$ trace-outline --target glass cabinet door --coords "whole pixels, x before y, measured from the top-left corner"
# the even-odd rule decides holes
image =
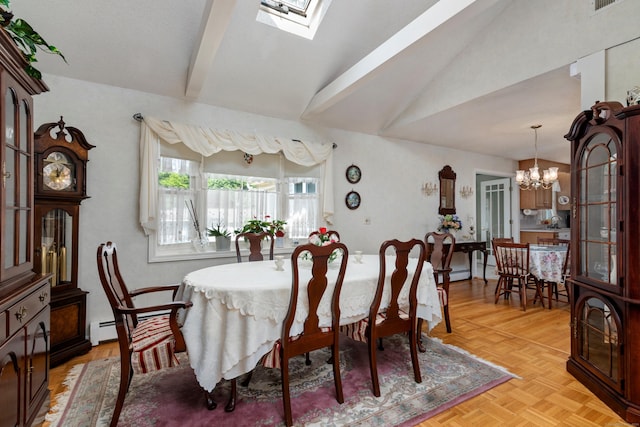
[[[30,273],[32,266],[32,251],[31,242],[33,230],[32,217],[32,155],[31,133],[29,129],[30,117],[30,106],[27,100],[21,97],[21,93],[10,87],[4,92],[4,98],[1,102],[2,110],[2,116],[4,128],[0,130],[2,143],[2,150],[1,154],[2,162],[2,199],[4,208],[1,231],[3,244],[2,253],[2,267],[0,271],[0,281],[5,281]]]
[[[617,390],[622,390],[623,367],[621,363],[621,347],[619,339],[620,321],[616,309],[604,299],[594,295],[588,295],[578,303],[576,331],[578,336],[578,352],[580,359],[593,368],[598,377],[604,380]]]
[[[578,194],[577,213],[578,217],[576,223],[579,228],[579,253],[577,275],[581,276],[596,285],[607,287],[618,287],[616,254],[618,214],[617,187],[618,183],[617,160],[620,144],[616,137],[607,133],[597,133],[587,141],[583,149],[578,170],[579,185]]]

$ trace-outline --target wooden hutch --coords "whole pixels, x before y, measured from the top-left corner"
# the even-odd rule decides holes
[[[0,30],[0,162],[2,170],[0,229],[0,398],[3,408],[0,414],[0,426],[28,426],[42,421],[49,404],[48,382],[49,378],[50,292],[49,276],[37,274],[33,271],[34,206],[33,109],[32,96],[48,90],[44,83],[27,75],[24,70],[27,63],[13,41],[4,30]]]
[[[619,102],[598,102],[591,109],[578,115],[565,138],[571,141],[572,226],[570,287],[572,292],[571,305],[571,354],[567,364],[567,370],[629,423],[640,423],[640,310],[640,133],[640,105],[624,108]]]

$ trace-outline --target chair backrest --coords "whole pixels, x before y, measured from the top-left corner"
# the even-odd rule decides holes
[[[496,242],[494,245],[496,261],[498,265],[499,274],[503,276],[512,277],[521,277],[529,275],[529,243],[502,243]]]
[[[121,345],[125,342],[128,343],[131,339],[131,334],[138,322],[136,314],[124,315],[117,311],[117,307],[131,308],[135,307],[125,283],[119,271],[117,256],[117,251],[115,243],[108,242],[99,245],[97,252],[97,263],[100,280],[113,312],[117,334]]]
[[[507,237],[505,238],[492,238],[491,243],[491,250],[495,257],[496,251],[495,245],[498,243],[513,243],[514,241],[513,237]],[[500,263],[497,257],[496,258],[496,267],[499,272],[501,269]]]
[[[418,250],[418,257],[417,262],[411,272],[413,273],[409,290],[409,317],[416,320],[417,298],[417,289],[425,258],[425,245],[423,241],[416,239],[412,239],[408,241],[400,241],[395,239],[383,242],[379,250],[379,264],[380,264],[377,288],[372,304],[370,308],[369,317],[370,324],[375,324],[375,320],[381,304],[384,288],[387,283],[386,276],[386,256],[389,248],[395,249],[395,269],[391,275],[389,283],[391,296],[386,312],[384,324],[391,325],[395,323],[399,325],[407,322],[401,318],[399,312],[401,303],[400,298],[401,291],[410,275],[408,266],[410,253],[416,249]]]
[[[437,278],[437,272],[447,272],[451,271],[450,264],[455,247],[455,237],[450,233],[429,232],[425,235],[426,253],[426,259],[433,266],[434,274]]]
[[[262,253],[262,243],[264,239],[269,239],[269,260],[273,260],[274,252],[274,237],[267,231],[259,233],[247,232],[236,235],[235,245],[237,257],[237,262],[242,262],[241,252],[239,242],[241,239],[245,239],[249,241],[249,254],[248,261],[263,261],[264,257]]]
[[[338,242],[340,241],[340,236],[338,232],[334,230],[327,230],[325,234],[330,238],[328,239]],[[311,232],[308,237],[310,239],[314,236],[321,234],[320,231],[316,230],[316,231]]]
[[[312,348],[321,348],[327,345],[331,345],[331,340],[327,341],[327,333],[320,330],[319,319],[317,312],[321,300],[326,291],[332,291],[331,305],[332,309],[332,327],[335,331],[337,341],[340,315],[339,298],[346,269],[348,257],[347,247],[343,243],[336,242],[323,246],[319,246],[312,244],[305,244],[296,247],[291,256],[292,274],[292,287],[288,311],[283,326],[281,339],[283,343],[288,341],[297,310],[300,290],[304,289],[307,295],[305,299],[308,303],[308,314],[304,322],[304,331],[301,337],[293,342],[298,347],[310,348],[302,352],[307,352]],[[342,257],[337,256],[334,262],[340,263],[336,283],[332,288],[328,286],[327,273],[331,256],[336,251],[342,252]],[[300,258],[307,258],[309,253],[312,260],[311,277],[305,285],[301,287],[300,268]]]

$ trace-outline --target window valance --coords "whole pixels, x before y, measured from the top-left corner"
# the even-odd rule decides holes
[[[158,166],[160,155],[160,143],[176,144],[181,143],[193,151],[203,156],[208,157],[221,151],[234,151],[239,150],[254,155],[262,153],[275,153],[282,152],[287,159],[297,164],[308,166],[323,164],[324,168],[322,209],[324,220],[331,225],[334,211],[333,198],[333,175],[332,170],[333,148],[331,143],[322,144],[225,130],[219,130],[181,124],[146,116],[141,123],[140,152],[141,165],[140,200],[140,223],[147,234],[156,227],[158,172]]]

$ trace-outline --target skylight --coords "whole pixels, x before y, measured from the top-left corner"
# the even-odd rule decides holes
[[[314,35],[332,0],[261,0],[261,3],[256,20],[260,22],[308,39],[313,39]]]

